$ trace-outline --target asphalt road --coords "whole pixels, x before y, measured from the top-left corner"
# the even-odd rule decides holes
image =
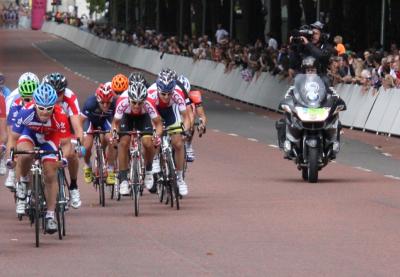
[[[399,271],[400,245],[399,224],[400,210],[400,181],[383,175],[398,176],[399,161],[385,156],[372,146],[359,140],[344,139],[342,150],[337,163],[332,163],[320,173],[320,182],[316,184],[304,183],[294,165],[290,162],[282,159],[282,153],[274,147],[276,143],[274,125],[277,115],[220,97],[211,93],[205,93],[205,104],[210,122],[207,135],[195,142],[197,160],[190,166],[187,179],[190,193],[182,202],[182,209],[177,211],[158,203],[154,195],[145,194],[141,203],[142,212],[138,218],[132,216],[133,202],[126,198],[119,202],[109,200],[104,208],[99,207],[96,193],[92,187],[84,184],[81,173],[79,179],[83,205],[79,210],[70,210],[67,215],[67,237],[61,242],[56,236],[44,235],[40,249],[34,248],[34,231],[26,221],[17,222],[12,196],[4,187],[0,186],[0,260],[1,276],[54,276],[61,273],[81,276],[397,276]],[[72,89],[78,93],[81,102],[95,90],[96,82],[108,81],[116,72],[127,73],[133,69],[100,59],[65,41],[41,32],[0,30],[3,41],[0,45],[0,70],[6,74],[8,84],[15,84],[21,72],[31,70],[41,76],[48,72],[59,71],[66,75]],[[372,170],[367,172],[354,167]],[[5,177],[0,177],[1,184]]]

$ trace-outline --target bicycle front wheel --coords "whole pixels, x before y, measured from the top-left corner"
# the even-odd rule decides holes
[[[169,180],[171,192],[170,191],[171,201],[171,207],[173,207],[173,203],[175,200],[176,209],[179,210],[180,208],[179,198],[180,198],[179,192],[177,184],[177,179],[174,161],[172,157],[172,155],[169,155],[167,159],[167,163],[169,174]]]
[[[40,200],[40,187],[41,177],[38,171],[35,171],[34,175],[33,176],[33,184],[34,188],[33,189],[35,202],[34,205],[34,212],[35,232],[35,241],[36,247],[39,247],[39,243],[40,243],[39,239],[40,231]]]

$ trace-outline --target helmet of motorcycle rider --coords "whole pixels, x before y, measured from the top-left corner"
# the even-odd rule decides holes
[[[317,73],[317,62],[315,58],[311,56],[307,56],[309,57],[305,57],[302,61],[301,67],[304,73]]]

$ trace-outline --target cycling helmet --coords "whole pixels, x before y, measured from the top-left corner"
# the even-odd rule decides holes
[[[157,87],[160,91],[167,92],[171,93],[175,87],[176,83],[175,80],[170,72],[165,72],[163,69],[159,74],[157,79],[156,82]]]
[[[129,85],[133,84],[135,82],[139,82],[145,84],[146,82],[145,78],[143,74],[139,72],[132,72],[129,77]]]
[[[50,74],[45,76],[43,80],[43,83],[47,83],[51,85],[56,91],[57,92],[62,92],[66,89],[68,84],[65,76],[60,73],[56,72]]]
[[[5,82],[5,78],[3,74],[3,73],[0,72],[0,85],[3,85]]]
[[[125,75],[121,74],[118,74],[114,76],[112,80],[112,88],[115,93],[120,94],[126,90],[128,89],[128,85],[129,81],[127,77]]]
[[[128,89],[128,95],[130,100],[136,102],[143,102],[147,97],[147,89],[145,85],[143,83],[139,82],[135,82],[131,84]]]
[[[114,95],[113,90],[112,92],[111,86],[104,84],[100,84],[98,88],[96,90],[96,98],[98,102],[111,102]]]
[[[42,84],[40,84],[35,90],[33,93],[33,98],[35,102],[37,105],[46,107],[55,105],[58,97],[56,92],[54,88],[50,85],[46,83]]]
[[[178,80],[184,87],[187,93],[189,93],[191,88],[190,82],[189,81],[185,76],[181,75],[177,78],[177,82]]]
[[[35,74],[31,72],[26,72],[24,73],[20,76],[20,77],[18,81],[18,86],[23,82],[28,80],[32,80],[34,81],[38,84],[40,83],[39,79],[36,74]]]
[[[19,83],[18,89],[19,93],[22,98],[32,97],[33,93],[38,86],[39,85],[36,81],[32,80],[25,80],[27,81],[23,81],[20,85]]]

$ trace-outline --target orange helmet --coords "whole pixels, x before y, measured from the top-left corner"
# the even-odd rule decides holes
[[[118,74],[114,76],[112,80],[112,89],[116,94],[120,94],[123,92],[128,89],[129,80],[128,79],[125,75],[121,74]]]

